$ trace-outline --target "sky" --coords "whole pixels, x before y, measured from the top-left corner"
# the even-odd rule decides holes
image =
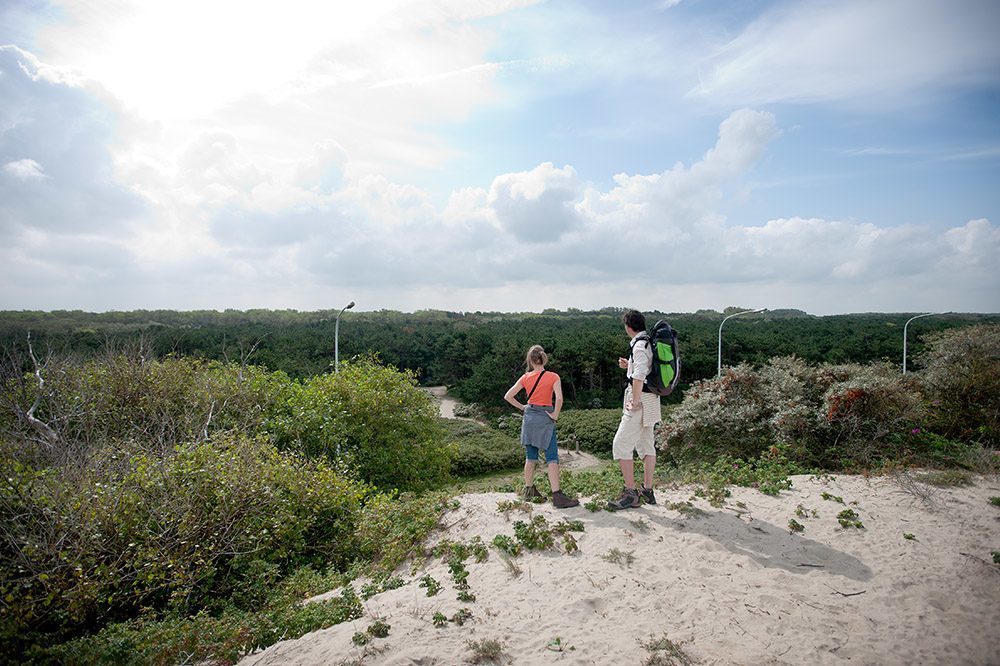
[[[739,307],[802,310],[814,314],[862,312],[1000,312],[1000,3],[993,0],[651,1],[405,0],[247,2],[203,0],[0,0],[0,310],[338,309],[355,300],[358,310],[530,311],[624,307],[671,312]]]

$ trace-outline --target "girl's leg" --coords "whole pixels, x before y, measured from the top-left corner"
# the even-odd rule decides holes
[[[553,428],[552,436],[546,451],[546,456],[548,476],[552,492],[560,491],[560,470],[558,461],[557,440],[557,436],[555,428]]]
[[[526,459],[524,467],[524,475],[525,487],[529,487],[533,484],[533,480],[536,464],[536,460]]]
[[[556,492],[560,490],[560,469],[558,461],[548,464],[548,476],[552,492]]]

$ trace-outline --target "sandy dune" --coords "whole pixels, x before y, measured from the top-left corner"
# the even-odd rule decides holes
[[[974,486],[942,489],[917,484],[923,499],[890,478],[834,477],[823,480],[798,475],[791,490],[774,497],[740,487],[720,510],[698,499],[692,509],[676,510],[692,496],[687,488],[660,491],[658,504],[615,514],[535,505],[530,514],[498,511],[497,504],[514,496],[494,493],[461,496],[459,508],[445,515],[437,539],[468,541],[478,535],[488,544],[496,534],[513,535],[513,521],[540,514],[551,523],[567,518],[583,521],[578,553],[528,552],[513,560],[521,572],[513,572],[494,547],[485,562],[466,561],[474,603],[460,603],[446,564],[439,560],[427,561],[426,568],[401,570],[406,585],[367,599],[365,617],[272,646],[239,662],[245,666],[288,664],[462,664],[473,656],[467,642],[493,638],[504,644],[503,664],[670,664],[667,653],[646,649],[651,639],[669,638],[696,664],[1000,664],[1000,566],[992,564],[991,551],[1000,549],[1000,508],[990,505],[988,497],[1000,495],[1000,481],[982,477]],[[372,623],[378,617],[391,625],[389,635],[361,648],[352,644],[351,637]],[[473,612],[470,622],[436,628],[431,621],[437,611],[450,618],[463,606]],[[847,507],[856,511],[865,529],[841,528],[835,516]],[[417,580],[427,573],[442,584],[441,593],[429,598]],[[806,528],[792,535],[787,525],[793,517]],[[846,506],[821,496],[823,492],[842,498]],[[807,517],[795,516],[800,504]]]

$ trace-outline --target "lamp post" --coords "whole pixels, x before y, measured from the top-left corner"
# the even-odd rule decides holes
[[[717,372],[717,376],[721,376],[721,366],[722,344],[722,330],[723,326],[727,320],[733,317],[746,314],[763,312],[767,308],[759,308],[761,309],[743,311],[732,314],[724,318],[719,328],[718,339],[718,353]]]
[[[354,307],[356,302],[352,301],[344,307],[336,317],[335,330],[335,372],[339,372],[339,323],[340,317],[345,311]]]
[[[907,372],[907,328],[910,322],[921,317],[931,316],[939,313],[935,313],[926,313],[915,316],[911,318],[905,323],[904,328],[903,351],[902,373],[905,375]]]

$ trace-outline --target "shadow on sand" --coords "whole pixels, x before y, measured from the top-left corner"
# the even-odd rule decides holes
[[[766,568],[779,568],[789,572],[803,574],[818,570],[828,574],[840,575],[857,581],[868,581],[874,576],[870,568],[854,556],[803,536],[790,534],[787,529],[753,518],[746,520],[740,516],[721,511],[707,512],[695,508],[691,514],[682,513],[677,519],[664,516],[659,509],[611,515],[634,519],[640,516],[653,523],[675,531],[700,534],[715,541],[733,553],[749,558]]]

